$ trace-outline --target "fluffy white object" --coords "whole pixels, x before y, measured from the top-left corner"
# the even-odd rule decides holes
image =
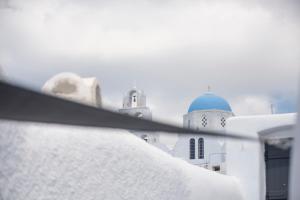
[[[191,165],[184,161],[173,157],[149,144],[124,130],[84,128],[77,127],[0,121],[0,200],[18,200],[47,199],[64,200],[68,199],[81,200],[102,199],[121,200],[140,200],[144,199],[155,200],[165,200],[169,199],[176,200],[188,199],[207,200],[243,200],[236,178],[223,175],[195,166]]]
[[[98,107],[101,106],[101,100],[100,87],[97,79],[93,77],[89,78],[82,78],[76,74],[67,72],[65,72],[56,75],[47,81],[44,85],[42,89],[43,92],[56,96],[63,98]]]

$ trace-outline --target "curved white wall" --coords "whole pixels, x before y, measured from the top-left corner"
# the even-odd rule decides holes
[[[201,199],[212,200],[242,200],[239,184],[235,178],[218,174],[189,164],[179,159],[173,157],[137,138],[124,130],[100,129],[44,124],[22,123],[12,123],[0,120],[1,135],[0,146],[0,159],[2,158],[0,168],[1,175],[0,184],[0,199],[28,200],[35,199],[54,199],[59,200],[74,199],[78,200],[97,199],[109,199],[118,200],[122,199],[139,200],[143,199],[154,200],[164,199],[181,200],[197,200]]]

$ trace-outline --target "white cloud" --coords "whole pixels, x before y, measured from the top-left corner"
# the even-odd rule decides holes
[[[271,107],[272,101],[269,97],[263,96],[241,96],[237,98],[236,98],[231,101],[231,105],[234,113],[236,114],[234,115],[252,115],[267,114],[271,114],[272,112],[272,108]]]
[[[183,115],[194,98],[205,92],[207,85],[211,85],[214,92],[227,99],[233,99],[232,105],[236,108],[238,114],[265,113],[269,109],[268,101],[275,93],[290,99],[296,98],[300,49],[299,47],[300,39],[299,16],[295,10],[299,8],[299,3],[292,1],[282,1],[278,0],[266,3],[260,1],[216,0],[185,1],[179,0],[172,1],[128,0],[97,1],[63,0],[8,0],[2,1],[0,11],[0,62],[7,77],[34,87],[40,88],[46,80],[57,73],[70,70],[83,76],[95,76],[99,79],[102,89],[102,94],[106,105],[120,107],[123,93],[130,89],[135,79],[139,88],[143,89],[146,93],[155,118],[163,118],[168,121],[181,123]]]

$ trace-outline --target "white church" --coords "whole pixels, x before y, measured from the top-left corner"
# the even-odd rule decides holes
[[[224,173],[225,173],[225,141],[218,139],[206,137],[199,137],[199,135],[186,135],[188,134],[178,135],[175,144],[169,149],[162,139],[163,135],[157,134],[150,134],[135,132],[133,133],[135,134],[151,144],[158,147],[176,157],[179,157],[193,164]],[[206,92],[194,100],[189,107],[187,113],[183,117],[183,126],[187,128],[196,129],[203,129],[225,131],[227,118],[234,116],[234,115],[228,102],[224,99],[210,92]],[[123,107],[119,111],[120,113],[152,120],[152,115],[150,109],[146,104],[146,96],[143,91],[133,88],[126,95],[123,100]]]
[[[292,113],[286,114],[276,114],[248,116],[235,116],[228,101],[211,92],[206,92],[193,100],[187,109],[187,113],[183,115],[183,126],[187,128],[212,130],[253,137],[266,139],[266,143],[248,141],[219,139],[193,134],[182,134],[172,138],[172,144],[169,143],[170,138],[166,138],[166,133],[131,132],[148,143],[170,154],[175,157],[180,158],[192,164],[224,174],[235,177],[237,177],[242,186],[241,189],[245,195],[245,200],[262,199],[287,199],[288,177],[291,143],[294,137],[294,133],[293,128],[296,121],[296,114]],[[101,107],[101,96],[99,82],[94,78],[83,78],[71,73],[62,73],[52,78],[46,82],[43,88],[44,92],[54,95],[88,104],[97,107]],[[129,115],[145,119],[152,120],[152,115],[151,110],[147,105],[146,96],[143,91],[133,88],[127,92],[123,99],[123,105],[118,111],[123,114]]]
[[[261,199],[287,199],[289,179],[290,149],[294,136],[293,128],[296,122],[296,113],[247,116],[235,116],[228,101],[221,97],[211,92],[207,92],[194,99],[191,103],[186,114],[183,115],[183,127],[194,129],[202,129],[235,133],[253,137],[266,139],[267,143],[259,143],[248,141],[219,139],[193,134],[184,134],[178,135],[173,145],[170,147],[164,138],[164,134],[150,134],[134,132],[134,134],[149,143],[176,157],[183,159],[192,164],[224,174],[237,177],[242,184],[246,200]],[[120,113],[127,114],[147,119],[151,119],[151,113],[150,109],[146,104],[146,96],[143,91],[132,88],[124,98],[123,103],[123,108],[119,110]]]

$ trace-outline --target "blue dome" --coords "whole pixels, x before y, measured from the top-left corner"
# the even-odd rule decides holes
[[[221,97],[220,97],[208,92],[201,96],[200,96],[193,101],[190,106],[188,110],[189,113],[196,110],[220,110],[232,112],[231,108],[229,104],[226,100]]]

